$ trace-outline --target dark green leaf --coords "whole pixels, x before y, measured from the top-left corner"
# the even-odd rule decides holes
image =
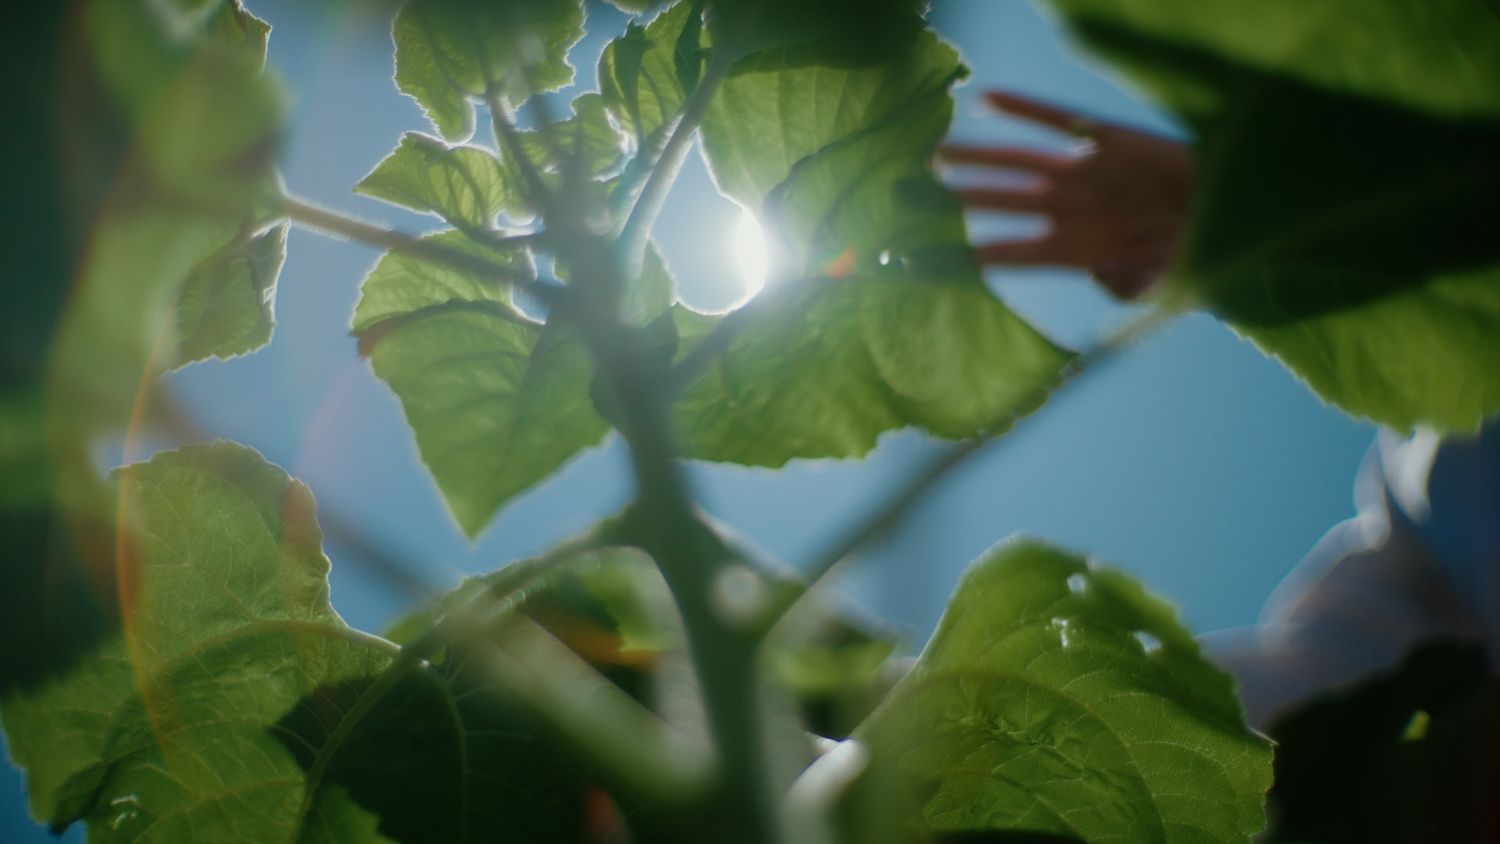
[[[1253,12],[1233,3],[1162,0],[1124,5],[1087,0],[1055,0],[1087,43],[1124,67],[1186,119],[1200,141],[1195,213],[1176,273],[1175,294],[1207,305],[1345,410],[1404,430],[1422,424],[1469,431],[1500,408],[1500,247],[1488,223],[1500,180],[1500,78],[1500,15],[1476,0],[1381,5],[1341,2],[1313,7],[1291,1],[1257,5]]]
[[[356,186],[355,191],[418,211],[435,214],[456,227],[482,230],[491,227],[500,210],[513,206],[519,193],[500,161],[486,149],[470,146],[449,147],[437,139],[418,133],[405,133],[399,146]]]
[[[1263,795],[1272,782],[1270,744],[1246,727],[1230,679],[1202,658],[1192,638],[1166,604],[1150,596],[1122,572],[1091,568],[1083,560],[1038,544],[1013,542],[989,554],[967,573],[918,663],[856,735],[872,745],[874,779],[894,778],[907,793],[924,794],[920,825],[934,832],[1026,831],[1075,836],[1089,841],[1249,841],[1264,825]]]
[[[541,325],[524,318],[510,306],[508,295],[495,282],[391,253],[367,277],[353,327],[376,372],[400,398],[424,460],[463,530],[475,536],[507,501],[547,477],[582,450],[597,443],[608,429],[589,397],[593,366],[580,335],[560,318]],[[457,247],[489,252],[452,232],[435,236]]]
[[[228,358],[256,350],[269,342],[274,324],[274,303],[277,277],[285,258],[287,226],[283,225],[236,241],[193,269],[179,297],[176,314],[178,341],[178,360],[185,363],[213,357]]]
[[[923,27],[922,17],[928,8],[928,0],[821,0],[811,3],[794,0],[710,0],[709,20],[715,43],[734,51],[736,56],[794,45],[811,49],[820,63],[841,65],[877,62],[906,47]]]
[[[583,35],[584,10],[581,0],[509,0],[500,3],[477,0],[411,0],[398,14],[392,27],[396,51],[396,82],[401,91],[416,99],[445,138],[451,141],[467,140],[474,128],[473,101],[492,91],[511,106],[519,106],[533,95],[559,89],[573,81],[573,69],[566,58],[570,49]]]

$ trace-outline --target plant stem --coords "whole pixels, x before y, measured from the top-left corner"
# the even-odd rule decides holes
[[[726,78],[734,60],[733,52],[726,49],[715,49],[702,78],[684,105],[679,119],[652,168],[644,186],[621,230],[618,247],[621,258],[628,275],[633,275],[641,262],[652,225],[662,209],[667,195],[678,174],[692,143],[694,135],[722,81]]]
[[[539,169],[525,148],[518,131],[509,118],[507,102],[493,89],[486,94],[485,100],[489,110],[496,140],[514,160],[531,194],[532,201],[547,225],[555,225],[557,221],[548,219],[554,210],[554,203]]]
[[[280,208],[288,219],[306,228],[383,248],[495,280],[499,283],[523,290],[549,306],[557,303],[561,297],[560,288],[533,279],[512,268],[440,243],[370,223],[319,207],[288,195],[281,198]]]
[[[577,319],[590,348],[601,379],[618,409],[618,426],[628,445],[638,492],[630,526],[633,540],[655,560],[681,613],[691,657],[701,682],[720,773],[711,797],[702,808],[702,821],[712,825],[716,842],[774,842],[775,817],[764,760],[757,654],[763,629],[742,629],[719,613],[712,600],[716,578],[731,562],[715,544],[702,539],[707,535],[677,463],[670,407],[669,377],[644,351],[641,336],[621,324],[609,302],[601,297],[578,297],[570,308],[554,312],[554,317]],[[579,276],[599,278],[608,286],[619,279],[618,253],[611,253],[599,239],[578,236],[561,245],[574,261]]]

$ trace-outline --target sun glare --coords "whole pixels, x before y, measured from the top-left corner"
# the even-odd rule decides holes
[[[756,217],[745,209],[734,227],[734,244],[735,256],[739,269],[743,287],[742,298],[747,300],[755,296],[765,287],[768,268],[768,250],[763,231]]]

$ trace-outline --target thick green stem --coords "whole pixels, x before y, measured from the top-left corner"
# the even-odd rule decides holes
[[[608,302],[594,296],[575,300],[572,308],[554,315],[577,320],[588,340],[603,383],[608,385],[619,427],[628,444],[638,490],[631,535],[655,560],[673,594],[683,620],[691,655],[701,681],[720,775],[702,816],[713,823],[713,841],[771,842],[776,839],[775,815],[762,755],[763,741],[756,655],[762,631],[740,627],[717,611],[713,598],[716,579],[732,562],[709,541],[677,463],[670,412],[669,373],[651,365],[639,335],[618,322]],[[583,272],[618,280],[619,266],[601,242],[579,238],[569,251]]]

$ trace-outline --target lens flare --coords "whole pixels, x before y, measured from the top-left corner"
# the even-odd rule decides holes
[[[734,231],[734,248],[743,286],[743,299],[747,300],[760,292],[765,287],[769,264],[767,243],[761,226],[754,214],[745,209],[737,222]]]

